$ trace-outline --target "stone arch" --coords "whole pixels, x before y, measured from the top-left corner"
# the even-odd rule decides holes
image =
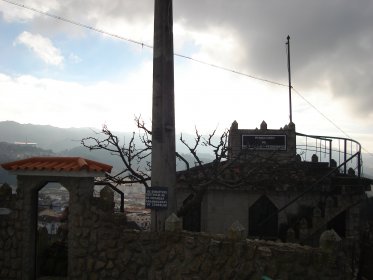
[[[36,225],[36,264],[36,277],[49,276],[67,276],[68,266],[68,227],[68,213],[70,193],[68,189],[58,182],[49,182],[37,190],[38,204]],[[56,204],[56,200],[49,200],[51,195],[58,199],[60,205]]]
[[[278,235],[278,215],[277,213],[278,209],[272,201],[267,197],[267,196],[263,195],[258,199],[249,208],[249,232],[248,230],[249,236],[254,236],[264,238],[275,239]]]
[[[333,229],[340,237],[344,238],[346,237],[347,225],[346,218],[347,220],[347,211],[349,210],[344,210],[346,211],[341,212],[327,223],[327,228],[328,230]]]
[[[183,229],[186,230],[196,232],[200,232],[201,230],[201,203],[194,205],[186,214],[183,218]],[[189,202],[193,199],[194,196],[195,195],[191,194],[183,201],[183,205],[187,204]]]
[[[89,222],[91,216],[92,198],[94,183],[94,179],[98,177],[105,177],[106,173],[111,173],[112,166],[98,162],[78,157],[35,157],[22,160],[1,164],[2,167],[17,176],[17,207],[20,209],[17,227],[20,233],[18,238],[21,243],[20,250],[18,254],[21,261],[18,266],[20,278],[27,280],[32,279],[36,279],[36,228],[38,191],[48,182],[58,182],[68,190],[70,195],[69,199],[68,248],[68,275],[70,276],[80,269],[78,261],[80,255],[88,255],[88,250],[87,246],[81,246],[74,238],[82,235],[82,231],[88,232],[91,225]]]
[[[73,236],[75,231],[78,230],[73,226],[74,217],[79,217],[83,219],[82,213],[89,207],[93,191],[94,181],[94,177],[78,177],[56,176],[28,176],[19,175],[17,178],[19,191],[21,190],[23,198],[23,214],[24,212],[23,226],[24,230],[23,235],[23,273],[31,277],[26,279],[36,279],[37,273],[36,253],[37,253],[36,243],[37,237],[37,205],[38,193],[44,186],[50,182],[55,182],[59,183],[69,191],[69,215],[68,219],[71,221],[68,225],[69,236]],[[75,250],[69,237],[68,242],[68,276],[73,269]]]

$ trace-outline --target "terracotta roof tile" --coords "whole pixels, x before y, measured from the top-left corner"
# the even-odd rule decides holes
[[[112,166],[98,162],[78,157],[35,157],[31,158],[2,164],[0,165],[5,169],[11,171],[21,170],[25,170],[32,171],[30,170],[47,171],[81,171],[83,170],[97,172],[111,172]]]

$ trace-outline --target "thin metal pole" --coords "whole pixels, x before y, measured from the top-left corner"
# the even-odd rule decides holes
[[[287,44],[286,42],[287,48],[287,56],[288,70],[289,88],[289,111],[290,123],[292,123],[292,98],[291,91],[292,87],[291,82],[291,72],[290,55],[290,37],[288,34],[287,39]]]

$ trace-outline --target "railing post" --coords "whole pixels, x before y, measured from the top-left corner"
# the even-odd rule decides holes
[[[361,173],[361,153],[359,150],[358,157],[357,161],[358,159],[358,176],[360,179]]]
[[[329,140],[329,167],[332,159],[332,140]]]
[[[347,141],[348,140],[344,139],[344,175],[348,174],[347,173],[347,162],[346,164],[347,156]]]

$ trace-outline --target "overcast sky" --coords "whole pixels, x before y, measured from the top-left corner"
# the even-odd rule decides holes
[[[345,136],[329,119],[351,137],[361,142],[368,151],[373,152],[373,76],[373,0],[352,1],[348,0],[279,1],[247,0],[174,0],[174,38],[175,52],[203,61],[287,85],[286,36],[291,35],[291,57],[293,86],[301,95],[293,92],[293,119],[298,132],[321,135]],[[0,121],[11,120],[23,123],[48,124],[60,127],[89,127],[100,128],[104,123],[113,130],[130,131],[134,129],[133,115],[140,115],[150,124],[152,89],[152,49],[55,19],[0,0],[0,94],[1,98]],[[176,57],[175,70],[176,128],[178,132],[193,132],[195,126],[205,134],[216,128],[228,128],[236,119],[240,128],[256,128],[264,119],[270,128],[278,129],[289,122],[288,88],[271,84]],[[153,45],[153,0],[64,0],[14,0],[18,3],[126,38]]]

